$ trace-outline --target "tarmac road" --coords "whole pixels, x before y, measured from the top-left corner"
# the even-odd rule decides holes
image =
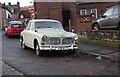
[[[6,65],[4,65],[2,67],[3,71],[2,72],[3,75],[11,75],[10,71],[7,71],[9,73],[5,73],[7,72],[5,71],[9,69],[9,68],[5,68],[7,64],[10,68],[11,69],[15,69],[15,73],[13,74],[30,75],[118,75],[118,63],[107,61],[109,60],[103,59],[99,60],[91,56],[82,54],[67,55],[65,52],[61,52],[47,53],[47,55],[45,56],[41,56],[39,57],[34,54],[34,50],[30,49],[25,50],[20,47],[19,36],[17,39],[16,37],[12,38],[8,38],[4,35],[4,31],[2,34],[2,60]],[[0,33],[1,35],[1,30]]]

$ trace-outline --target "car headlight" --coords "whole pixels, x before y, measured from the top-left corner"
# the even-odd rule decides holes
[[[43,34],[42,41],[46,41],[48,38],[45,34],[44,36]]]
[[[78,36],[76,35],[74,35],[74,39],[77,40],[78,38]]]

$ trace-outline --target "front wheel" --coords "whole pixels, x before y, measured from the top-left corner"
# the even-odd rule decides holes
[[[36,42],[35,49],[35,53],[38,57],[39,56],[42,54],[39,48],[39,46],[38,42]]]
[[[94,30],[100,30],[100,28],[98,24],[94,24],[93,27]]]

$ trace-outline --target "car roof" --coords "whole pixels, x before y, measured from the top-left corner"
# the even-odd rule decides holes
[[[8,23],[13,24],[22,24],[22,22],[20,21],[11,21]]]
[[[30,22],[37,22],[48,21],[54,22],[58,22],[60,21],[49,19],[32,19],[34,20],[30,20]]]

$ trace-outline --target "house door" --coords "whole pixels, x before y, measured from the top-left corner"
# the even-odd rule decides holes
[[[69,25],[70,17],[70,10],[62,10],[63,23],[63,28],[67,31],[69,31],[70,23]]]

